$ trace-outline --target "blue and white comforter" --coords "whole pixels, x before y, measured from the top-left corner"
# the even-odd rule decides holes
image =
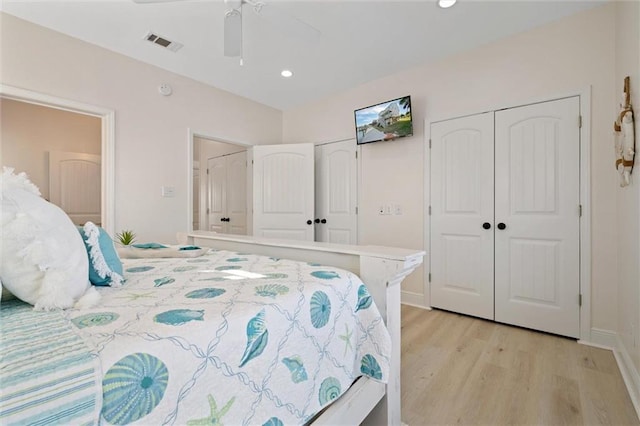
[[[206,255],[192,259],[133,259],[124,261],[126,284],[120,288],[100,288],[102,303],[94,309],[64,312],[93,346],[102,366],[102,421],[111,424],[228,424],[275,425],[304,423],[348,389],[355,378],[364,374],[383,382],[387,381],[391,341],[382,319],[366,288],[355,274],[331,267],[227,251],[212,251]]]

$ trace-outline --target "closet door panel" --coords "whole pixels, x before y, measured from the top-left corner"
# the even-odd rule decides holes
[[[253,230],[255,236],[273,238],[314,241],[314,148],[313,144],[282,144],[280,145],[257,145],[252,148],[254,165],[253,172]]]
[[[316,224],[316,241],[344,244],[357,244],[357,173],[356,144],[354,140],[330,143],[315,147],[316,161],[316,216],[321,222]]]
[[[431,126],[431,260],[431,300],[432,306],[493,320],[494,311],[493,278],[493,210],[494,206],[493,181],[494,160],[493,155],[493,112],[434,123]]]
[[[504,230],[496,229],[495,240],[496,272],[496,320],[508,323],[573,337],[579,337],[579,142],[579,97],[565,99],[504,110],[496,112],[495,179],[495,221],[505,225]]]
[[[247,196],[246,192],[247,184],[247,156],[246,151],[229,155],[226,157],[227,165],[227,185],[226,216],[229,220],[226,232],[232,234],[247,235]]]
[[[216,157],[214,158],[209,158],[207,162],[207,168],[208,172],[207,177],[208,181],[207,188],[207,205],[208,211],[207,215],[208,223],[208,231],[221,233],[225,232],[224,225],[226,223],[220,220],[225,217],[226,211],[226,196],[227,178],[225,157]]]

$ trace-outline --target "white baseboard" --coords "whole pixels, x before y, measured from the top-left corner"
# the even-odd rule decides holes
[[[412,306],[424,309],[432,309],[425,302],[425,298],[423,294],[405,291],[401,291],[401,303],[403,304]]]
[[[605,330],[596,328],[591,328],[590,339],[581,339],[579,342],[587,345],[599,347],[606,349],[613,350],[617,347],[617,333],[609,330]]]
[[[636,368],[627,350],[619,336],[615,336],[617,341],[614,352],[615,357],[629,394],[638,416],[640,419],[640,373]]]
[[[612,350],[631,400],[640,419],[640,373],[636,368],[625,346],[617,333],[607,330],[592,328],[589,339],[580,339],[579,343],[591,346]]]

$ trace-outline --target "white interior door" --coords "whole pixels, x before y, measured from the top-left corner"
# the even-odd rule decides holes
[[[579,97],[574,97],[496,112],[495,179],[496,183],[495,218],[496,223],[495,242],[496,269],[495,274],[495,320],[572,337],[579,337],[579,124]]]
[[[192,230],[199,230],[200,228],[200,188],[200,171],[198,162],[194,162],[192,172],[193,172],[192,177],[193,210],[192,223]]]
[[[227,178],[226,219],[228,219],[225,232],[230,234],[247,235],[247,155],[245,151],[226,156]]]
[[[225,223],[222,219],[225,218],[226,208],[226,197],[227,179],[226,162],[225,157],[216,157],[207,159],[207,230],[220,233],[225,233],[224,227]]]
[[[101,155],[56,151],[50,151],[49,156],[49,190],[50,202],[62,208],[76,225],[82,225],[89,220],[97,225],[101,225]]]
[[[316,241],[344,244],[357,244],[357,169],[356,146],[355,139],[341,142],[331,143],[315,147],[316,161],[316,180],[315,184],[316,194],[316,226]]]
[[[494,311],[493,240],[494,190],[493,183],[494,162],[493,149],[494,132],[492,112],[435,123],[431,125],[431,298],[432,306],[493,320]]]
[[[263,237],[313,241],[314,237],[314,144],[283,144],[281,145],[258,145],[253,147],[253,187],[254,195],[253,218],[253,229],[254,235]]]

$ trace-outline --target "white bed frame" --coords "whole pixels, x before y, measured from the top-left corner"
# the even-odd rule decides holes
[[[308,262],[316,262],[346,269],[359,275],[368,288],[387,325],[392,341],[391,363],[388,384],[385,385],[367,378],[361,378],[342,396],[313,421],[313,425],[355,425],[363,423],[377,425],[401,425],[401,408],[400,365],[401,358],[400,285],[403,279],[422,263],[425,251],[375,246],[353,246],[310,242],[269,239],[221,234],[203,231],[192,231],[178,242],[220,249],[235,251],[241,251]]]

